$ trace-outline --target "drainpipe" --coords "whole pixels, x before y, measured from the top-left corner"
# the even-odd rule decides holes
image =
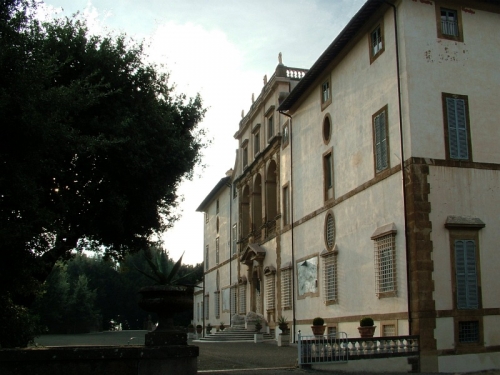
[[[232,195],[233,187],[232,183],[227,183],[226,186],[229,187],[229,221],[228,219],[229,225],[229,266],[230,270],[229,275],[229,283],[230,287],[229,292],[229,311],[230,319],[229,317],[230,322],[229,325],[231,328],[231,319],[232,293],[232,289],[231,291],[232,283],[232,201],[233,197]]]
[[[399,122],[401,163],[402,185],[403,207],[404,231],[406,251],[406,265],[407,287],[407,295],[409,335],[413,334],[412,333],[411,302],[410,261],[410,257],[408,233],[408,228],[406,211],[407,203],[407,197],[405,189],[406,180],[404,170],[405,172],[404,163],[404,149],[403,128],[402,109],[401,86],[400,72],[399,53],[398,32],[397,13],[397,9],[395,5],[386,1],[386,3],[393,8],[394,21],[395,41],[396,63],[397,77]]]
[[[292,278],[291,282],[292,286],[292,310],[293,332],[293,343],[297,342],[295,338],[296,334],[296,325],[295,294],[295,283],[294,260],[294,235],[293,202],[293,153],[292,130],[292,116],[291,116],[281,111],[278,113],[282,114],[290,119],[289,130],[290,161],[290,204],[290,214],[291,236],[291,243],[292,273],[291,271]]]

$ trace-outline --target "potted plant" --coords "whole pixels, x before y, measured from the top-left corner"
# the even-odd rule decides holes
[[[181,278],[176,277],[181,266],[182,256],[170,269],[165,252],[149,248],[143,251],[145,259],[150,268],[151,273],[146,272],[136,267],[139,272],[154,281],[155,285],[142,288],[139,290],[140,298],[138,304],[144,311],[157,313],[159,320],[157,328],[152,332],[146,333],[145,342],[145,346],[180,345],[187,345],[187,337],[186,333],[176,329],[173,323],[173,316],[177,313],[191,309],[193,302],[193,286],[181,284]]]
[[[287,318],[284,316],[280,316],[278,319],[278,326],[282,333],[288,333],[288,331],[289,331]]]
[[[220,331],[224,331],[225,327],[224,322],[220,322],[219,329]]]
[[[206,327],[206,332],[207,334],[211,334],[211,331],[213,327],[212,327],[210,323],[208,323]]]
[[[197,334],[201,334],[202,332],[202,325],[199,324],[196,326],[196,330]]]
[[[365,317],[360,320],[360,325],[358,328],[359,334],[360,332],[360,337],[364,338],[373,337],[376,327],[372,318],[370,317]]]
[[[289,346],[290,339],[289,334],[289,330],[287,318],[281,315],[278,319],[278,325],[279,329],[283,332],[278,335],[278,346]]]
[[[324,324],[324,319],[320,317],[317,317],[313,319],[313,320],[311,328],[315,336],[321,336],[324,334],[326,327]]]
[[[263,341],[263,333],[261,333],[262,326],[261,321],[260,319],[257,319],[255,323],[255,327],[254,340],[255,343],[258,343]]]

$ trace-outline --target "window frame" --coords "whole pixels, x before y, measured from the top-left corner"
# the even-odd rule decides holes
[[[323,185],[324,201],[327,202],[331,201],[335,199],[335,190],[334,167],[334,163],[333,148],[330,149],[323,153],[322,159],[323,163]],[[327,161],[330,160],[330,162]]]
[[[389,130],[388,109],[388,105],[386,105],[372,115],[373,146],[374,166],[374,171],[376,175],[390,168],[390,141]],[[384,121],[386,152],[385,159],[386,167],[379,166],[378,159],[378,154],[383,152],[381,140],[379,147],[377,141],[377,119],[383,115],[384,117]],[[382,160],[383,155],[381,155]]]
[[[290,262],[286,266],[280,269],[280,277],[281,299],[281,308],[284,310],[292,310],[292,281],[293,283],[292,274],[292,266]]]
[[[448,2],[444,2],[436,1],[435,6],[436,21],[437,37],[440,39],[445,39],[454,41],[463,42],[464,40],[463,36],[463,32],[462,13],[461,8]],[[457,36],[443,33],[441,14],[442,10],[448,11],[452,11],[456,13],[457,19],[456,23],[458,34]]]
[[[290,186],[288,182],[282,187],[282,208],[283,206],[282,213],[283,229],[284,229],[290,226],[290,216],[291,218],[290,211]]]
[[[331,117],[329,113],[326,113],[323,119],[322,126],[322,131],[323,143],[327,146],[330,142],[332,137],[332,133],[333,127]],[[328,120],[328,133],[326,133],[326,123]]]
[[[384,23],[382,19],[376,26],[371,29],[368,35],[369,45],[369,50],[370,64],[372,64],[385,50],[385,42],[384,27]],[[379,35],[381,46],[375,53],[374,49],[373,36],[377,31],[378,30],[380,35]]]
[[[320,95],[321,110],[323,111],[326,108],[332,103],[332,98],[331,81],[330,77],[328,77],[323,80],[319,87]],[[325,98],[324,92],[325,93],[326,92],[327,93],[327,97]]]
[[[208,270],[209,268],[209,246],[207,243],[205,246],[205,270]]]
[[[282,128],[282,149],[286,148],[288,145],[290,141],[290,121],[286,121]]]
[[[219,237],[217,236],[215,240],[216,254],[216,264],[218,265],[220,262],[220,246]]]
[[[471,134],[470,123],[468,95],[463,95],[447,93],[443,92],[442,95],[443,121],[445,144],[446,160],[467,161],[473,161]],[[448,99],[463,100],[464,102],[464,112],[466,125],[467,147],[467,158],[452,157],[450,148],[450,137],[449,120],[449,116],[447,102]]]
[[[268,143],[270,143],[272,139],[273,139],[275,135],[275,130],[274,115],[272,112],[271,114],[267,116],[266,120],[267,124],[267,133]]]
[[[324,301],[325,305],[330,305],[338,303],[338,248],[335,244],[332,249],[323,251],[320,255],[322,259],[323,287]],[[333,272],[330,272],[330,268],[326,267],[332,267]],[[332,294],[334,298],[329,298]],[[333,280],[329,280],[332,278],[333,276]]]
[[[375,293],[378,299],[379,298],[397,297],[398,286],[397,279],[397,249],[396,240],[397,230],[395,224],[391,223],[382,227],[377,228],[370,238],[374,243],[374,260],[375,282]],[[381,260],[382,251],[386,252],[390,252],[391,264],[391,271],[389,275],[384,268],[384,264]],[[382,290],[382,285],[387,283],[386,277],[387,275],[391,278],[392,290]],[[386,241],[391,241],[391,245],[388,249],[387,247]]]

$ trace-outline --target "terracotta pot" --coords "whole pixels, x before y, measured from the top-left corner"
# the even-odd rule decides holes
[[[317,326],[313,326],[315,325],[311,326],[312,331],[315,336],[320,336],[324,335],[325,329],[326,331],[326,327],[325,325]]]
[[[201,325],[196,327],[196,332],[199,334],[203,333],[202,332],[202,328],[203,328]]]
[[[365,326],[363,327],[358,327],[358,330],[360,334],[360,337],[365,338],[373,337],[375,332],[376,326]]]

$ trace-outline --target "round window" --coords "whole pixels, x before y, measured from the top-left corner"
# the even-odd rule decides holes
[[[325,116],[323,123],[323,139],[325,143],[328,143],[330,141],[331,135],[331,123],[330,118],[329,116]]]

